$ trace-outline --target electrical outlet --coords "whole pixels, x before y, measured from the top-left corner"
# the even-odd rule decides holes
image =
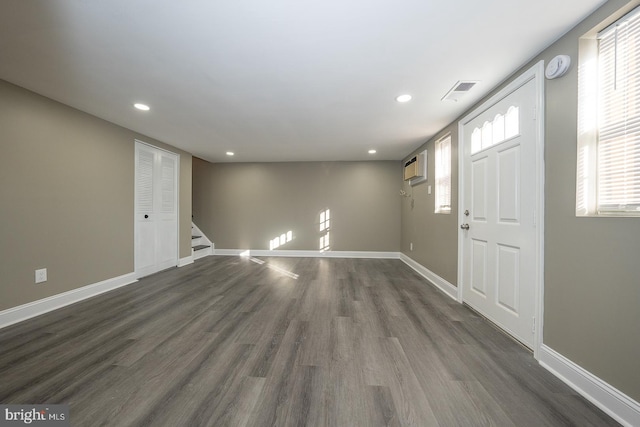
[[[47,280],[47,269],[45,268],[43,269],[39,269],[35,271],[35,283],[39,283],[46,282]]]
[[[413,243],[410,243],[410,251],[413,251]]]
[[[431,184],[430,186],[429,184],[427,188],[428,190],[428,194],[431,194],[432,192]]]

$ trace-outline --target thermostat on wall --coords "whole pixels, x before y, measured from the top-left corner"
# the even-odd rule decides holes
[[[545,74],[546,79],[554,79],[563,76],[567,72],[569,68],[571,63],[571,59],[569,55],[558,55],[551,59],[548,63],[546,67]]]

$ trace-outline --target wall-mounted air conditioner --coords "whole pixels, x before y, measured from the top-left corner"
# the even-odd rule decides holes
[[[404,180],[409,181],[412,186],[427,180],[427,152],[425,149],[424,151],[411,158],[405,163],[404,168]]]

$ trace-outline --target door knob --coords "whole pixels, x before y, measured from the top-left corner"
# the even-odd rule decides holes
[[[464,230],[469,230],[470,226],[469,228],[469,224],[465,224],[467,223],[463,224],[459,227]]]
[[[146,219],[150,216],[146,214],[144,216],[145,220]]]

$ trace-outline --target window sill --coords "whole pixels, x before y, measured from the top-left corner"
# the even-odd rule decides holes
[[[622,212],[620,213],[593,213],[587,214],[575,213],[577,218],[640,218],[640,212],[636,213],[628,212]]]

